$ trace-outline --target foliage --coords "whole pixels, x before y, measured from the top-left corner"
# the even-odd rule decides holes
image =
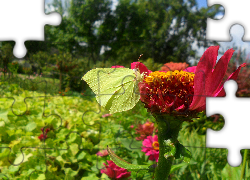
[[[193,57],[195,55],[195,51],[191,49],[191,45],[196,39],[198,42],[198,46],[208,46],[211,42],[206,41],[205,36],[207,16],[213,18],[218,10],[218,5],[213,9],[209,9],[203,8],[198,10],[197,4],[194,0],[186,1],[168,1],[164,2],[156,1],[140,1],[120,0],[114,12],[108,12],[103,22],[98,30],[99,37],[105,47],[109,47],[111,49],[104,52],[105,58],[112,58],[118,60],[119,63],[123,63],[127,61],[132,62],[137,58],[139,54],[143,53],[146,59],[151,58],[156,62],[165,63],[170,61],[177,62],[185,62],[189,57]]]
[[[195,131],[200,135],[205,135],[206,133],[207,128],[210,128],[214,130],[221,130],[223,127],[225,122],[223,117],[220,115],[213,116],[209,117],[206,116],[205,112],[202,112],[198,114],[198,118],[194,118],[192,123],[191,121],[187,126],[186,124],[186,131],[193,132],[191,131]]]
[[[40,51],[34,54],[30,54],[29,58],[28,60],[30,64],[34,67],[34,71],[38,73],[39,74],[43,73],[42,72],[42,67],[45,67],[46,64],[53,63],[52,58],[53,57],[46,52]]]
[[[8,63],[8,68],[11,73],[16,74],[17,74],[18,68],[19,68],[19,64],[16,62],[10,62],[12,63]]]
[[[151,58],[146,59],[145,61],[141,60],[140,62],[142,62],[149,70],[153,71],[157,71],[161,70],[162,64],[161,63],[153,62],[155,61]]]
[[[25,90],[36,91],[41,93],[45,93],[55,94],[53,95],[58,94],[59,88],[59,81],[54,79],[44,78],[39,77],[41,76],[34,75],[28,76],[23,75],[19,75],[9,78],[4,78],[3,75],[0,79],[3,83],[2,82],[1,86],[4,90],[6,87],[7,91],[9,87],[16,87],[20,87]],[[16,89],[16,88],[15,89],[11,90],[10,88],[11,92]]]
[[[53,58],[56,62],[56,64],[57,68],[53,69],[59,72],[60,88],[61,91],[63,88],[67,88],[65,86],[65,84],[63,84],[64,80],[64,78],[63,74],[70,72],[78,66],[77,63],[78,60],[71,55],[70,53],[66,52],[65,53],[61,52],[58,54],[54,54]],[[70,82],[70,79],[67,79],[67,82]]]
[[[1,66],[3,67],[4,77],[5,75],[8,71],[8,64],[11,60],[13,57],[12,50],[13,52],[13,45],[10,43],[4,43],[6,44],[2,45],[0,53]]]
[[[159,1],[145,1],[147,0],[138,1],[122,0],[118,2],[116,8],[113,8],[111,0],[74,0],[70,1],[54,0],[52,4],[55,10],[62,15],[62,23],[58,26],[45,26],[46,36],[46,47],[42,46],[40,51],[46,51],[53,54],[61,51],[71,53],[74,57],[87,58],[95,65],[99,62],[113,61],[116,64],[127,66],[133,61],[137,59],[139,55],[143,53],[146,60],[151,58],[155,62],[159,63],[174,62],[184,62],[195,56],[195,51],[191,47],[193,42],[196,41],[199,47],[206,47],[212,44],[216,44],[216,42],[207,41],[205,37],[206,31],[206,21],[208,17],[213,18],[219,11],[219,6],[217,5],[210,8],[203,8],[199,9],[195,0],[181,1],[183,0],[161,2]],[[38,52],[38,47],[31,47],[34,49],[33,54]]]
[[[102,157],[95,155],[98,151],[106,149],[107,145],[120,157],[132,164],[148,165],[149,166],[156,163],[147,159],[149,158],[141,151],[142,141],[136,141],[135,139],[138,135],[136,130],[137,124],[143,124],[149,121],[154,122],[154,118],[149,114],[140,101],[132,110],[101,117],[108,112],[104,110],[99,111],[99,107],[90,91],[86,91],[84,95],[77,94],[72,92],[63,96],[52,96],[52,94],[47,94],[44,102],[44,93],[39,93],[35,91],[28,91],[20,88],[18,84],[12,84],[2,81],[0,85],[1,94],[0,111],[0,129],[1,133],[0,140],[1,147],[11,147],[12,152],[7,148],[0,148],[0,165],[1,163],[0,177],[5,175],[10,179],[58,179],[93,179],[107,178],[106,174],[101,174],[100,170],[105,162],[110,159],[107,155]],[[213,149],[205,148],[205,136],[195,122],[199,122],[199,127],[203,122],[206,127],[213,128],[217,126],[221,120],[214,122],[201,113],[198,119],[194,119],[193,124],[185,123],[179,137],[179,141],[191,151],[192,157],[189,164],[185,163],[179,160],[175,160],[175,168],[171,174],[171,179],[229,179],[235,177],[237,178],[240,173],[241,167],[229,167],[227,163],[227,149]],[[145,179],[152,179],[153,174],[149,172],[140,171],[131,173],[131,178],[140,180]],[[41,128],[50,129],[46,134],[48,138],[41,140],[38,138],[42,133]],[[53,82],[48,80],[48,89],[52,88]],[[247,164],[246,177],[249,178],[249,164]],[[13,100],[5,97],[14,97],[16,101],[12,108]],[[27,108],[23,103],[25,97],[32,97],[26,99]],[[37,147],[35,148],[23,148],[20,153],[20,147]],[[23,85],[23,87],[31,87],[28,85]],[[12,163],[21,165],[15,166]],[[17,113],[22,116],[16,116]]]

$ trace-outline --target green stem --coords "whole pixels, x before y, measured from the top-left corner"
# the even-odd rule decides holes
[[[157,166],[155,172],[155,180],[167,180],[169,175],[174,158],[175,157],[170,157],[166,159],[164,156],[165,153],[164,140],[167,140],[171,138],[173,141],[177,141],[179,131],[180,131],[182,124],[183,121],[179,121],[179,120],[172,116],[166,116],[168,115],[162,116],[156,116],[157,115],[154,116],[158,124],[158,132],[159,152],[159,157]]]
[[[241,171],[241,175],[240,180],[243,180],[244,176],[246,163],[247,155],[247,148],[246,150],[245,148],[244,153],[243,166]]]

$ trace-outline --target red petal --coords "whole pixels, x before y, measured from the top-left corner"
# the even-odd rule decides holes
[[[207,95],[212,95],[221,83],[226,72],[228,65],[229,62],[234,52],[234,50],[232,49],[230,49],[225,52],[225,53],[220,59],[216,65],[216,66],[212,74],[212,77],[207,81],[206,86],[207,87],[208,87]]]
[[[243,64],[239,66],[235,72],[230,75],[226,81],[231,80],[229,79],[236,80],[241,69],[241,68],[246,66],[246,63],[243,63]],[[224,84],[220,86],[220,88],[219,86],[215,92],[214,97],[224,97],[226,95],[225,92],[224,88]]]
[[[141,75],[144,71],[145,76],[146,75],[148,75],[153,71],[148,70],[148,68],[142,63],[138,62],[135,62],[131,63],[131,69],[139,69]]]
[[[211,46],[205,51],[200,60],[196,68],[196,70],[194,80],[194,95],[193,100],[190,106],[190,110],[193,110],[198,108],[199,107],[204,105],[205,104],[206,92],[205,82],[209,79],[211,78],[213,68],[215,65],[217,58],[219,46]]]

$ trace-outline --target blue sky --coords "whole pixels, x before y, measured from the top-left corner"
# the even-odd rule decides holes
[[[197,0],[198,6],[199,8],[203,7],[207,7],[207,0]]]

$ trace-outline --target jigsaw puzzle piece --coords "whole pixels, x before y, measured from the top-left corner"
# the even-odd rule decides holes
[[[228,161],[231,166],[240,166],[242,159],[240,152],[241,149],[249,149],[250,147],[248,143],[247,137],[250,135],[248,129],[249,124],[247,120],[247,114],[248,110],[247,110],[249,102],[247,98],[236,98],[237,84],[234,80],[230,80],[225,83],[224,86],[226,90],[226,98],[210,98],[212,97],[207,98],[207,108],[206,112],[207,116],[214,115],[212,114],[218,113],[222,114],[226,120],[225,125],[221,131],[217,132],[213,131],[209,129],[207,131],[207,138],[206,147],[214,147],[227,148],[229,153],[228,154]],[[237,133],[231,133],[236,131],[237,129]],[[224,106],[224,109],[220,108]],[[236,107],[241,107],[239,108]]]
[[[244,26],[245,32],[243,40],[246,41],[250,41],[250,26],[248,22],[247,15],[246,15],[248,11],[248,6],[245,5],[248,4],[248,0],[240,0],[236,3],[232,0],[207,0],[207,3],[209,7],[215,5],[215,4],[219,4],[223,6],[225,10],[225,13],[222,19],[219,20],[207,19],[207,30],[206,37],[208,40],[227,41],[231,41],[229,31],[232,25],[236,24],[236,23],[241,25]]]
[[[23,43],[28,40],[35,40],[44,41],[44,25],[47,24],[56,25],[60,24],[61,16],[57,13],[46,15],[44,13],[44,0],[36,0],[38,1],[26,0],[21,1],[15,0],[10,0],[8,1],[1,1],[0,10],[2,19],[0,20],[2,24],[6,24],[0,31],[0,40],[5,41],[14,40],[16,43],[14,49],[14,55],[19,58],[24,57],[26,53],[26,49]],[[32,23],[32,26],[28,25]],[[8,23],[10,21],[13,23]]]

